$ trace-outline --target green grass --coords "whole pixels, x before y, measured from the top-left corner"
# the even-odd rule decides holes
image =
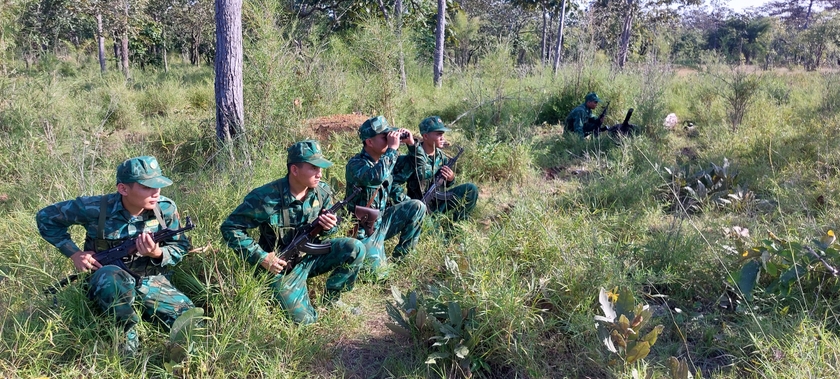
[[[256,39],[274,44],[249,43],[246,67],[246,138],[226,147],[215,142],[212,69],[173,63],[170,73],[136,71],[128,84],[116,72],[100,76],[95,65],[82,66],[69,60],[47,71],[18,72],[3,79],[4,99],[0,101],[0,231],[0,298],[0,373],[5,377],[174,377],[438,377],[446,368],[423,363],[434,349],[429,341],[404,338],[385,328],[392,285],[404,293],[440,291],[434,301],[475,309],[474,346],[469,355],[479,377],[631,377],[633,368],[667,378],[666,359],[675,355],[709,378],[832,376],[839,362],[836,293],[782,300],[756,292],[756,301],[732,311],[720,307],[728,275],[740,269],[722,229],[736,225],[749,228],[756,242],[769,231],[802,243],[839,225],[840,147],[831,137],[836,134],[838,81],[835,75],[814,73],[763,74],[761,86],[736,133],[729,124],[717,77],[726,77],[728,68],[678,77],[669,66],[642,65],[617,73],[604,66],[567,65],[555,78],[548,70],[515,68],[503,45],[475,66],[447,76],[441,89],[431,87],[430,68],[408,59],[408,90],[398,90],[398,75],[388,67],[359,57],[369,49],[394,49],[393,38],[374,26],[348,41],[308,47],[300,57],[272,24],[260,26]],[[250,189],[285,175],[285,147],[308,134],[303,119],[358,110],[388,112],[395,124],[413,129],[424,116],[440,114],[448,124],[463,113],[449,139],[467,148],[459,166],[459,178],[477,183],[482,192],[474,217],[455,226],[461,232],[445,242],[429,223],[414,254],[408,257],[387,283],[360,283],[344,300],[363,309],[360,317],[338,309],[318,308],[320,322],[309,326],[294,326],[271,301],[265,281],[221,243],[217,227]],[[189,235],[197,251],[183,261],[174,281],[208,312],[205,334],[183,368],[168,369],[163,350],[168,334],[153,324],[143,323],[141,356],[125,361],[115,354],[116,328],[94,311],[79,286],[71,286],[54,298],[39,294],[46,285],[70,273],[73,265],[37,235],[33,214],[44,205],[78,196],[113,191],[113,168],[128,156],[155,154],[176,184],[163,191],[199,224]],[[645,361],[633,367],[608,366],[594,326],[598,289],[624,286],[656,309],[652,325],[664,324],[665,330]],[[726,157],[744,185],[777,207],[764,211],[707,207],[692,216],[668,213],[659,188],[667,182],[664,168],[687,164],[698,171]],[[617,142],[607,138],[583,140],[561,135],[562,126],[541,122],[569,111],[590,88],[612,101],[608,121],[618,124],[629,106],[636,108],[633,121],[645,128],[638,137]],[[344,186],[343,166],[362,146],[351,132],[324,140],[326,155],[337,165],[325,173],[325,181]],[[660,122],[671,111],[698,124],[696,137],[681,130],[665,131]],[[314,302],[319,302],[325,277],[309,280]],[[688,147],[696,153],[692,158],[680,152]],[[302,98],[302,108],[293,107],[294,98]],[[382,59],[393,62],[393,50]]]

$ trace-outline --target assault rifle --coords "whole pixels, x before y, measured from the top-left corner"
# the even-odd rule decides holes
[[[437,190],[445,184],[445,180],[440,170],[439,170],[434,177],[433,181],[420,200],[427,206],[427,213],[431,212],[429,205],[433,199],[442,200],[448,200],[449,198],[446,193],[439,193]],[[444,166],[452,169],[457,162],[458,158],[463,152],[465,148],[458,146],[459,150],[457,154],[448,161]]]
[[[93,258],[102,266],[111,265],[116,265],[131,275],[135,280],[135,284],[139,287],[142,283],[140,275],[128,269],[122,259],[128,257],[136,253],[137,249],[136,244],[137,237],[126,240],[117,246],[93,254]],[[195,226],[188,215],[185,219],[185,226],[178,229],[172,229],[166,228],[153,233],[152,238],[155,243],[165,240],[194,228]],[[76,273],[65,278],[44,290],[44,294],[48,295],[57,293],[60,289],[78,279],[82,274]]]
[[[323,230],[317,219],[312,222],[300,228],[296,232],[296,236],[279,253],[277,257],[287,262],[283,272],[288,272],[303,259],[303,253],[313,255],[322,255],[330,252],[331,243],[312,243]],[[334,214],[338,211],[343,208],[356,197],[363,190],[359,187],[355,187],[353,192],[344,199],[336,203],[324,213],[329,213]]]
[[[635,130],[635,125],[628,123],[634,111],[634,108],[629,108],[623,121],[621,124],[617,124],[610,127],[603,127],[599,128],[599,132],[603,132],[606,131],[612,133],[629,134]]]

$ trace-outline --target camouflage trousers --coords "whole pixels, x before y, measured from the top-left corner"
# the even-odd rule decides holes
[[[388,273],[387,266],[387,259],[384,249],[384,241],[393,237],[399,233],[400,239],[392,254],[395,259],[399,259],[408,253],[417,243],[422,228],[422,224],[426,209],[425,205],[419,200],[408,200],[387,208],[381,216],[380,224],[373,233],[362,240],[366,249],[365,268],[376,273],[379,279],[385,279]]]
[[[446,192],[452,196],[449,200],[437,200],[430,202],[429,209],[431,213],[444,213],[451,212],[453,221],[459,221],[467,218],[476,205],[478,197],[478,189],[476,185],[472,183],[465,183],[451,188],[447,188]]]
[[[281,306],[296,323],[309,324],[317,321],[317,313],[311,304],[306,282],[308,278],[317,276],[332,271],[326,282],[326,297],[336,300],[341,292],[352,290],[356,278],[365,258],[365,247],[359,240],[351,238],[336,238],[330,240],[331,248],[329,254],[317,255],[308,255],[288,273],[275,275],[270,286],[273,291],[274,298],[279,302]]]
[[[88,297],[95,302],[102,311],[108,314],[113,315],[118,323],[124,323],[126,331],[130,329],[139,322],[140,318],[135,312],[134,307],[135,301],[139,301],[142,308],[144,318],[148,319],[157,320],[170,327],[176,318],[194,306],[191,300],[173,286],[165,276],[161,275],[144,276],[140,287],[135,287],[135,280],[129,273],[115,265],[107,265],[93,272],[89,281]]]

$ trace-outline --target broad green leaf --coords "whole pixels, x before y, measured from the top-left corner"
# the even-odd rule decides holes
[[[609,330],[603,327],[598,326],[598,330],[599,338],[608,350],[613,353],[617,353],[617,350],[614,344]]]
[[[654,345],[665,326],[661,325],[657,325],[656,327],[645,335],[642,340],[652,346]]]
[[[615,310],[618,315],[626,315],[632,317],[631,311],[633,311],[635,304],[635,300],[632,291],[628,288],[620,288],[618,292],[619,296],[615,304]]]
[[[743,295],[748,300],[752,300],[752,292],[756,284],[761,265],[760,263],[754,260],[751,260],[744,265],[741,270],[737,282],[737,286]]]
[[[772,277],[777,277],[779,274],[779,269],[777,265],[774,263],[769,261],[765,263],[765,267],[767,274],[771,276]]]
[[[393,305],[389,302],[386,301],[385,308],[386,306],[386,312],[393,321],[403,328],[407,330],[411,328],[407,321],[403,317],[402,313]]]
[[[406,329],[396,324],[386,322],[385,325],[392,331],[396,333],[405,337],[411,338],[411,333]]]
[[[646,342],[637,342],[633,347],[629,349],[627,353],[626,360],[627,364],[632,364],[637,360],[645,358],[650,352],[650,345]]]

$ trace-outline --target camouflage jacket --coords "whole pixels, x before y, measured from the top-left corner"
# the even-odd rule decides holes
[[[366,206],[370,201],[370,207],[381,210],[385,209],[389,199],[394,203],[398,203],[407,199],[401,186],[394,184],[393,172],[398,158],[398,151],[388,148],[378,161],[374,162],[372,157],[364,150],[350,159],[346,166],[346,185],[347,196],[352,193],[354,185],[364,189],[353,201],[348,204],[348,209],[352,212],[356,205]],[[375,228],[379,226],[381,220],[376,221]]]
[[[95,244],[99,230],[100,205],[104,196],[107,207],[102,235],[111,247],[127,239],[135,237],[142,232],[155,232],[167,226],[171,229],[181,228],[180,219],[175,203],[170,199],[160,195],[158,202],[163,220],[168,225],[160,225],[152,210],[143,211],[139,216],[131,216],[122,204],[122,196],[118,193],[97,196],[82,197],[53,204],[42,209],[37,213],[36,218],[39,232],[46,241],[55,246],[67,257],[80,250],[72,240],[68,228],[73,225],[82,225],[86,231],[84,251],[97,251]],[[163,256],[157,259],[136,255],[127,259],[126,265],[130,269],[140,272],[150,264],[154,266],[171,266],[180,262],[191,244],[185,235],[179,234],[159,243]]]
[[[570,131],[583,135],[592,132],[597,125],[597,117],[592,115],[592,110],[587,107],[585,103],[578,106],[571,111],[565,120],[565,130]]]
[[[394,184],[400,185],[406,184],[408,196],[413,199],[421,199],[424,193],[430,186],[435,175],[441,167],[449,162],[449,157],[446,156],[441,149],[436,148],[434,154],[428,155],[419,144],[412,146],[408,146],[408,154],[402,155],[398,158],[394,172]],[[453,182],[451,181],[444,185],[451,186]]]
[[[316,189],[307,191],[302,200],[297,200],[290,192],[288,177],[284,177],[252,190],[220,226],[222,236],[227,245],[249,263],[258,264],[264,260],[268,253],[278,250],[290,242],[294,237],[296,229],[314,221],[320,214],[322,210],[332,207],[331,188],[325,183],[321,181]],[[259,242],[254,240],[247,232],[253,228],[259,228],[260,234]],[[335,232],[337,227],[321,233],[323,237]]]

